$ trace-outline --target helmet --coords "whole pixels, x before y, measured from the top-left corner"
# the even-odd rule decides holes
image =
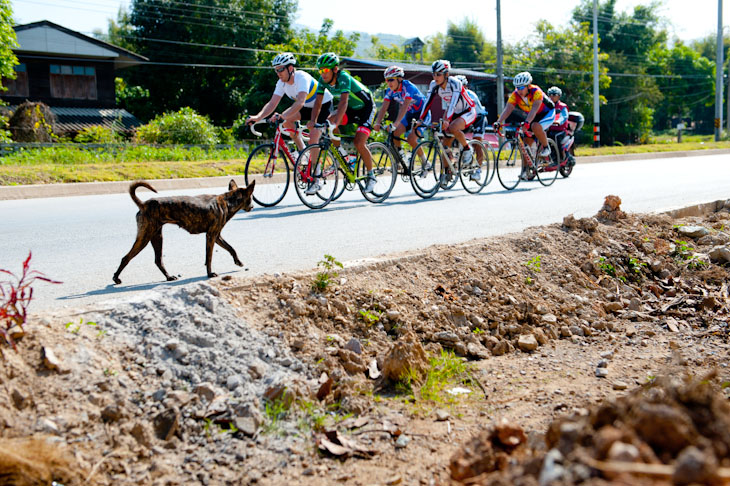
[[[528,72],[521,72],[516,75],[513,79],[513,83],[516,88],[527,86],[532,82],[532,75]]]
[[[316,65],[318,69],[327,68],[332,68],[340,64],[340,59],[336,54],[332,52],[321,54],[317,60]]]
[[[437,60],[432,63],[432,72],[435,73],[448,73],[450,69],[450,62],[447,60]]]
[[[292,65],[296,65],[296,59],[293,54],[288,52],[284,52],[279,54],[273,59],[271,63],[273,67]]]
[[[384,78],[389,78],[404,77],[404,71],[401,67],[397,66],[389,66],[384,72]]]
[[[554,95],[561,96],[562,96],[562,91],[560,88],[556,86],[552,86],[547,90],[547,94],[550,96]]]
[[[453,77],[458,80],[462,83],[463,86],[467,86],[468,84],[468,80],[466,76],[464,75],[457,75]]]

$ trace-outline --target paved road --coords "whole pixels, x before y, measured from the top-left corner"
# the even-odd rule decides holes
[[[412,251],[432,245],[462,242],[476,238],[519,231],[527,227],[558,222],[569,213],[581,218],[595,214],[608,193],[621,196],[624,210],[635,212],[661,211],[730,197],[730,172],[727,155],[704,156],[578,165],[572,176],[546,188],[535,182],[521,184],[515,191],[504,191],[495,178],[480,196],[469,195],[457,184],[456,189],[425,201],[413,195],[409,184],[399,182],[387,203],[375,206],[363,200],[359,192],[347,193],[324,211],[314,212],[304,207],[292,191],[280,206],[271,209],[257,208],[251,213],[237,215],[225,228],[222,235],[236,248],[247,270],[235,266],[227,252],[217,247],[213,259],[214,272],[241,276],[312,269],[327,253],[344,262],[403,251]],[[178,282],[166,283],[155,265],[151,246],[139,254],[122,273],[122,285],[110,286],[112,274],[134,240],[136,208],[127,194],[106,195],[1,201],[0,267],[16,272],[29,250],[33,250],[32,267],[65,283],[58,285],[37,283],[32,311],[89,304],[98,301],[125,297],[161,285],[177,285],[205,279],[204,256],[205,239],[203,235],[191,235],[169,224],[164,231],[164,261],[169,272],[181,276]],[[161,195],[212,193],[216,190],[161,191]],[[141,188],[137,194],[144,198],[148,192]]]

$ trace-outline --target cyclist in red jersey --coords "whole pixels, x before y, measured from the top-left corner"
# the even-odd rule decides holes
[[[550,155],[547,138],[546,131],[553,123],[555,118],[554,104],[537,85],[532,84],[532,75],[528,72],[521,72],[514,77],[513,82],[515,89],[510,96],[502,114],[494,125],[497,130],[506,120],[516,122],[524,122],[527,128],[535,134],[540,144],[539,155],[545,157]]]

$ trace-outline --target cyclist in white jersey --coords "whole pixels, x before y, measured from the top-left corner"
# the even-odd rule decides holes
[[[477,116],[475,104],[467,94],[464,85],[458,80],[449,76],[450,62],[446,60],[438,60],[432,63],[433,80],[430,84],[426,102],[419,118],[423,120],[429,111],[437,93],[442,101],[443,114],[441,123],[444,131],[456,138],[467,153],[464,154],[464,162],[470,163],[474,155],[468,146],[463,130],[473,124]],[[450,137],[443,141],[447,147],[450,143]],[[453,172],[456,167],[451,167]],[[452,174],[447,174],[448,179]]]
[[[314,128],[314,123],[324,123],[330,114],[333,98],[331,93],[325,89],[322,105],[316,120],[311,120],[312,112],[315,102],[318,83],[308,72],[295,69],[296,59],[292,53],[282,53],[273,58],[272,65],[279,79],[271,98],[257,115],[252,116],[247,120],[247,124],[253,124],[265,118],[273,113],[284,95],[294,101],[292,105],[281,113],[275,113],[271,121],[283,120],[284,132],[292,138],[300,152],[305,146],[301,138],[295,129],[295,122],[301,120],[308,120],[307,126],[310,133],[310,143],[318,143],[321,133],[319,129]]]

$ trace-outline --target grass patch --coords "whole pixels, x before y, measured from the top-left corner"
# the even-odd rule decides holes
[[[693,136],[683,136],[683,143],[676,143],[676,136],[672,138],[668,136],[659,136],[650,138],[651,143],[640,145],[606,146],[595,148],[588,146],[578,146],[576,149],[576,157],[624,154],[637,154],[659,152],[688,151],[697,150],[720,149],[730,149],[730,141],[725,141],[715,142],[713,135],[701,136],[697,135]]]

